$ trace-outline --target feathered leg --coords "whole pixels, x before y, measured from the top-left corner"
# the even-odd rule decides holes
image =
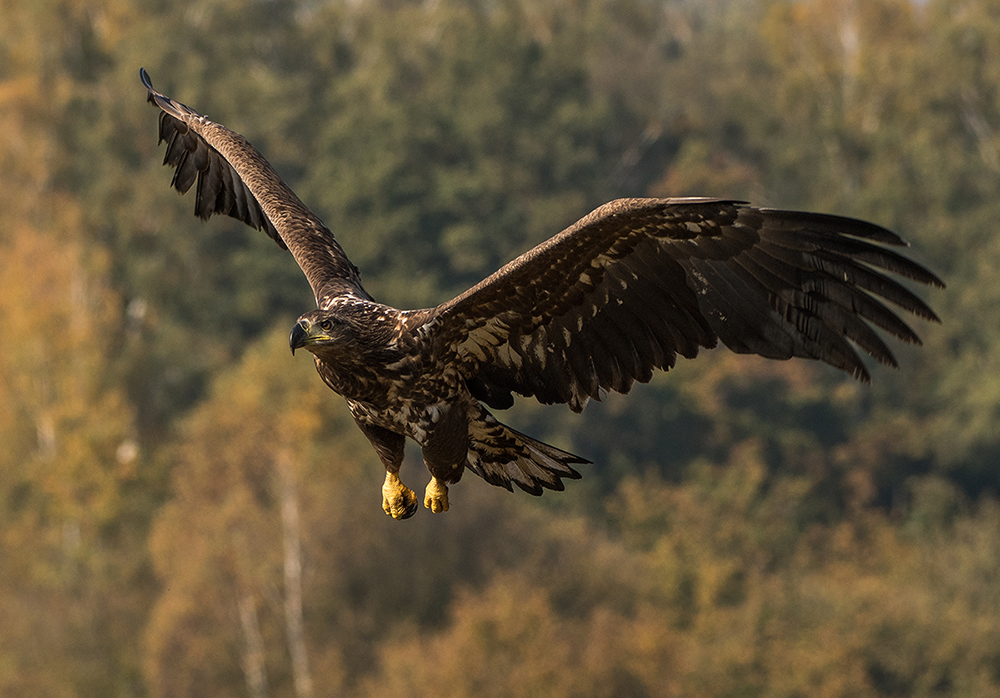
[[[405,436],[379,426],[371,424],[355,416],[356,423],[372,444],[384,465],[387,473],[382,488],[382,507],[386,514],[398,520],[409,518],[416,512],[418,506],[416,494],[400,480],[398,475],[404,454],[405,444]]]
[[[425,464],[432,477],[425,491],[424,506],[435,513],[447,511],[449,507],[447,484],[458,482],[462,475],[469,446],[469,432],[468,428],[469,406],[460,396],[454,403],[439,406],[439,415],[422,446],[422,453]]]

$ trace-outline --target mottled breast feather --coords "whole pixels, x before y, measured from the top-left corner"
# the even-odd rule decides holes
[[[843,217],[755,208],[733,201],[709,199],[623,199],[607,203],[551,239],[518,258],[464,294],[436,308],[431,323],[437,339],[451,347],[483,394],[520,393],[547,403],[567,403],[577,411],[603,391],[627,392],[635,381],[648,381],[654,369],[672,368],[678,354],[689,358],[720,340],[733,351],[775,358],[805,357],[827,362],[867,382],[869,375],[855,348],[859,348],[881,363],[896,365],[896,358],[874,330],[872,324],[908,343],[919,343],[919,337],[883,301],[930,320],[938,319],[925,303],[884,271],[923,283],[944,286],[933,273],[882,245],[906,245],[896,234],[873,224]]]

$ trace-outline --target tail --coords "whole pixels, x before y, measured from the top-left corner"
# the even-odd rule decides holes
[[[512,484],[535,496],[541,495],[544,488],[559,491],[565,489],[561,478],[578,479],[582,476],[569,464],[588,464],[587,460],[531,438],[501,423],[484,408],[480,407],[479,414],[470,421],[470,446],[465,466],[489,483],[513,491]]]

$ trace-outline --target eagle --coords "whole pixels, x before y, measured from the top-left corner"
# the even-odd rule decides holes
[[[417,509],[417,495],[398,478],[407,437],[419,444],[430,477],[422,503],[434,513],[449,510],[449,488],[468,469],[493,485],[538,495],[581,476],[573,466],[591,462],[535,439],[498,421],[490,411],[512,407],[515,393],[548,404],[565,404],[576,413],[609,391],[627,393],[635,382],[648,382],[656,369],[670,370],[679,355],[689,359],[720,342],[734,352],[779,359],[800,357],[822,361],[867,382],[871,380],[858,349],[882,364],[899,365],[875,327],[907,343],[920,344],[919,336],[886,303],[930,321],[941,322],[932,309],[891,275],[942,288],[945,284],[931,271],[889,248],[907,245],[898,235],[873,223],[832,215],[752,207],[744,202],[712,198],[629,198],[608,202],[453,299],[429,309],[401,310],[374,300],[330,230],[303,203],[246,138],[154,90],[145,69],[139,71],[150,102],[159,108],[159,141],[167,143],[164,164],[173,168],[172,186],[182,194],[196,186],[195,214],[203,219],[224,214],[263,231],[291,253],[311,286],[317,307],[301,315],[290,331],[289,348],[309,350],[322,381],[345,399],[353,417],[385,467],[382,508],[395,519],[409,518]]]

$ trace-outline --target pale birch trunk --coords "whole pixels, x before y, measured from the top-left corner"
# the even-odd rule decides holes
[[[284,600],[285,621],[291,659],[296,698],[312,698],[313,686],[309,670],[303,626],[302,575],[299,511],[294,470],[290,454],[286,450],[278,453],[277,462],[281,486],[281,507],[283,528],[285,589]]]
[[[264,654],[263,640],[261,635],[255,599],[252,593],[247,592],[241,594],[238,604],[240,620],[245,640],[245,646],[242,663],[249,694],[254,698],[265,698],[267,694],[267,681]]]

